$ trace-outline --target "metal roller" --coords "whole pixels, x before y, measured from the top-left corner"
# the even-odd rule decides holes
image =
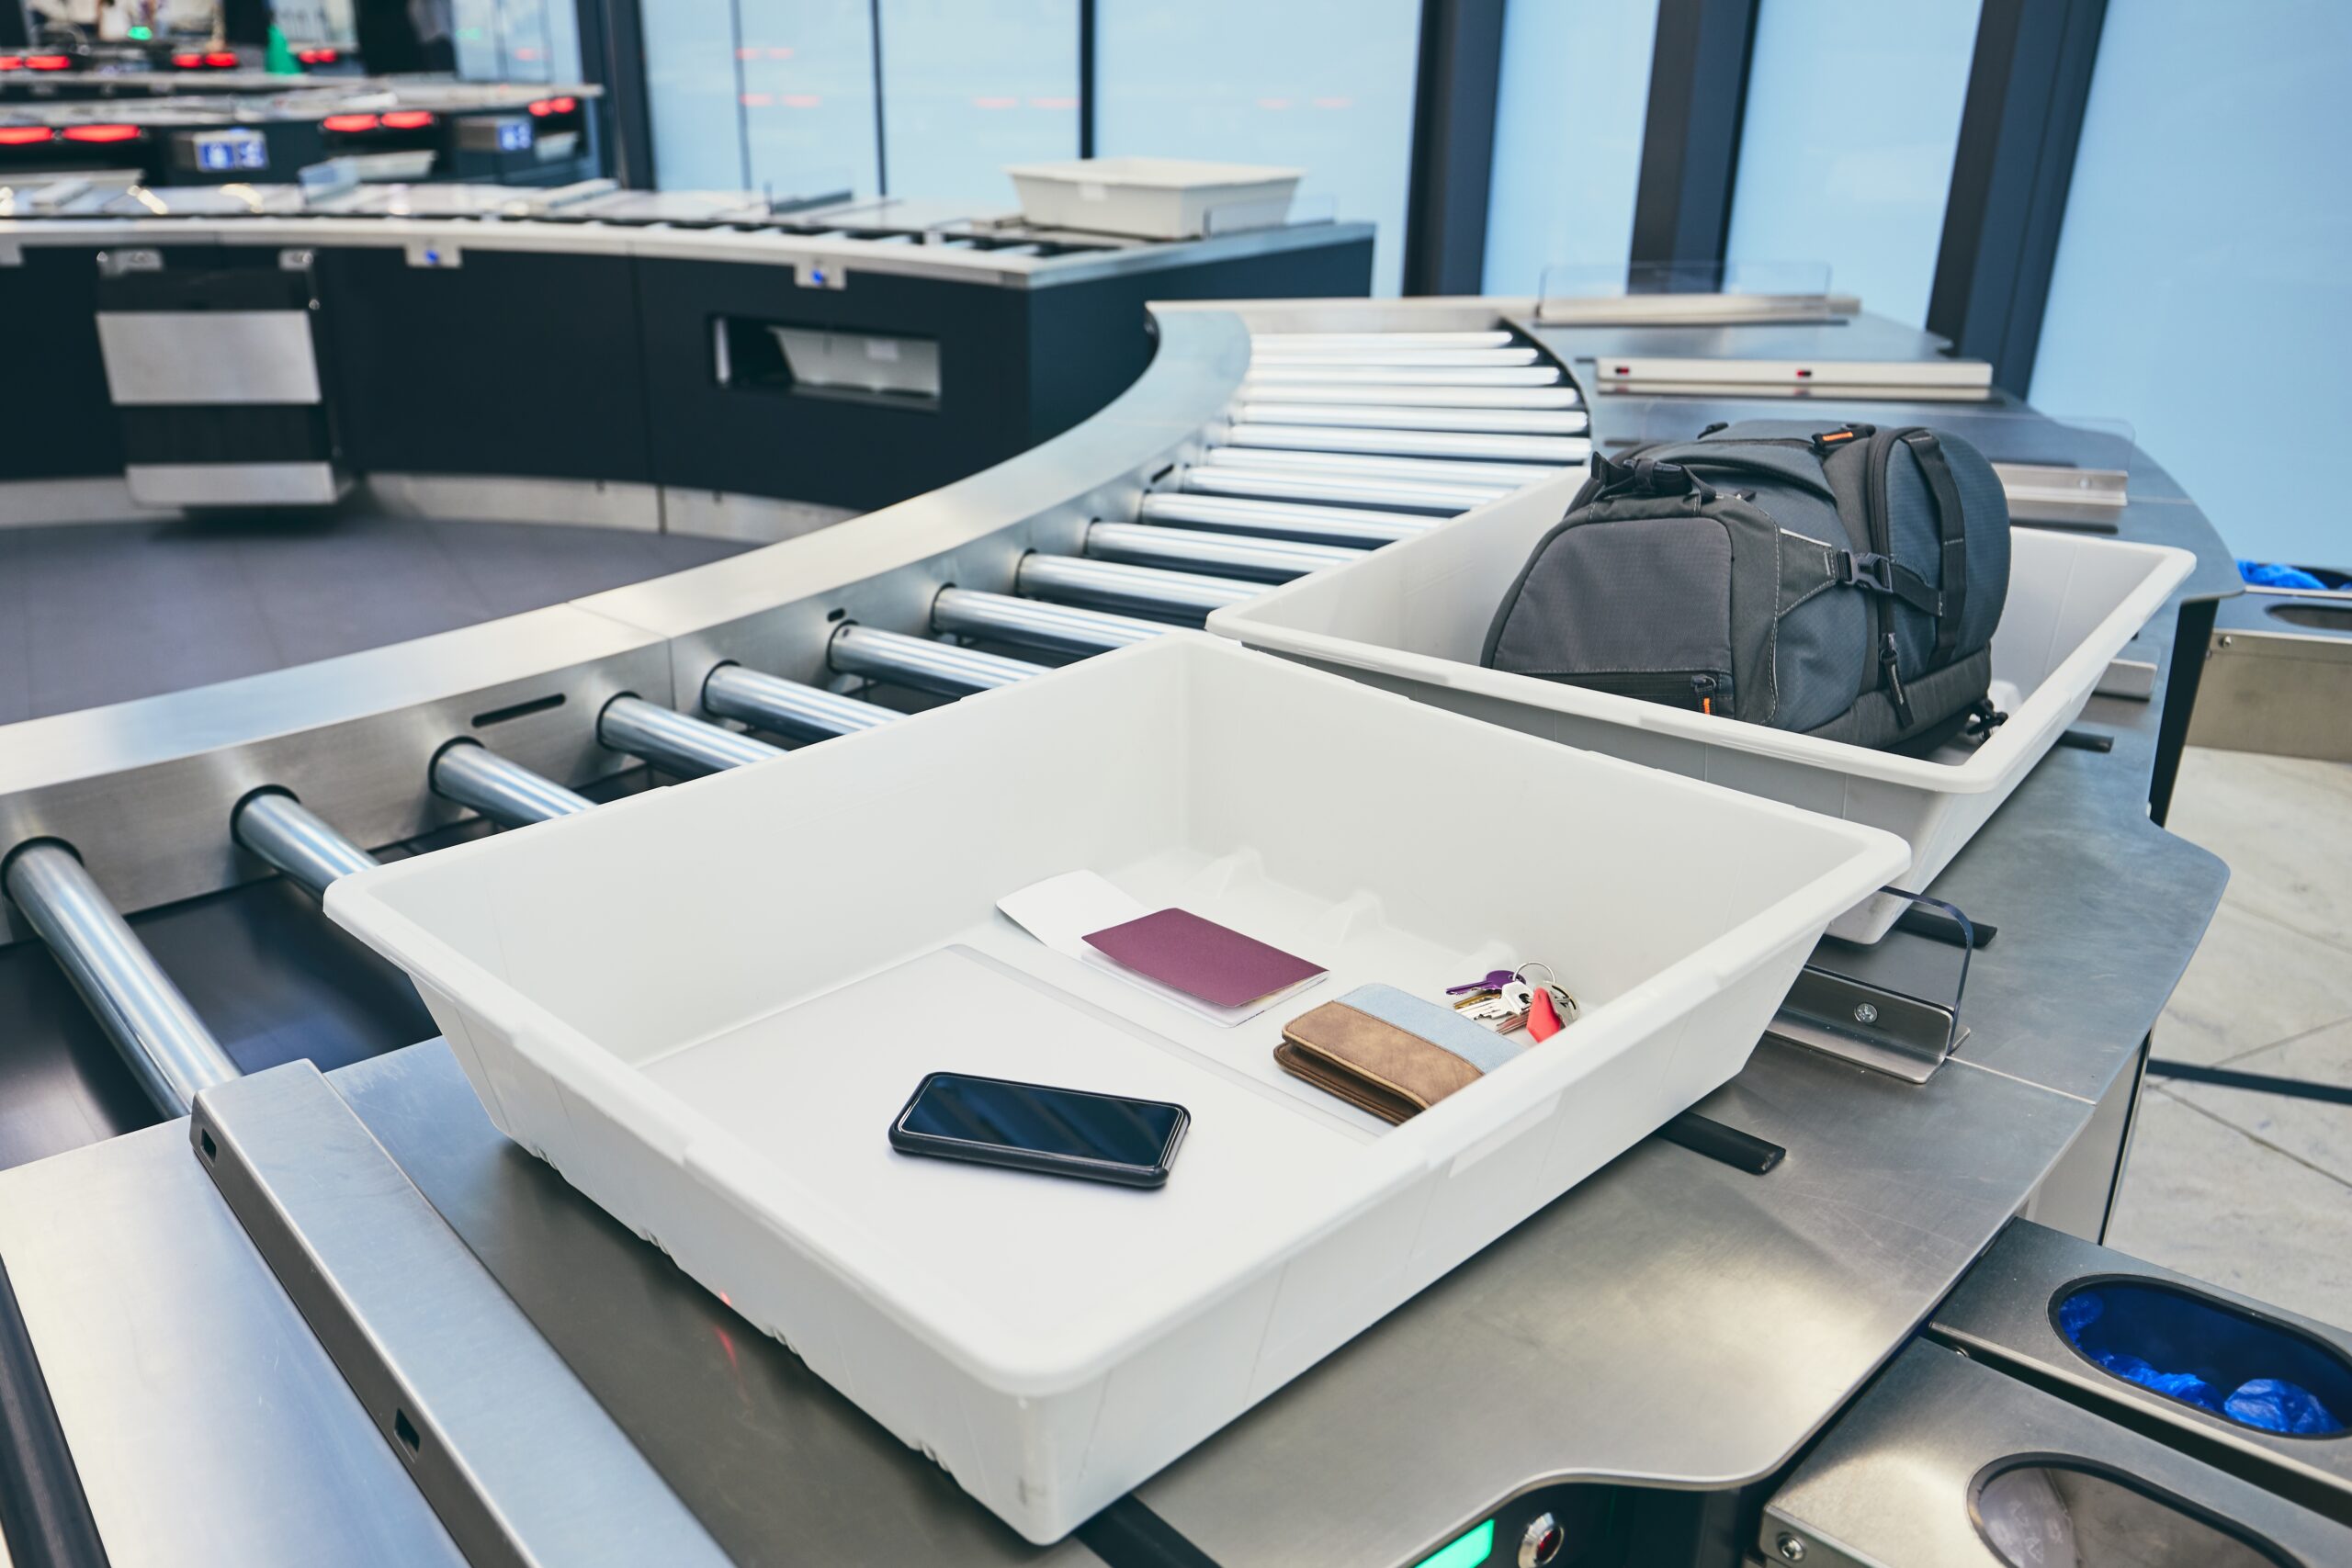
[[[0,884],[44,942],[150,1098],[165,1117],[186,1116],[198,1091],[240,1077],[240,1071],[66,844],[53,839],[24,843],[6,859]]]
[[[1583,437],[1386,430],[1241,423],[1227,428],[1225,443],[1236,447],[1264,447],[1431,457],[1458,457],[1537,463],[1580,464],[1589,459],[1591,443]]]
[[[1145,524],[1188,527],[1313,543],[1370,548],[1418,536],[1435,525],[1435,519],[1391,512],[1209,495],[1159,492],[1143,496],[1136,520]]]
[[[1394,367],[1403,368],[1493,368],[1531,366],[1545,362],[1540,351],[1532,347],[1518,347],[1417,352],[1373,347],[1361,349],[1290,350],[1252,351],[1251,367]]]
[[[1498,434],[1569,435],[1585,434],[1589,416],[1581,410],[1446,409],[1418,407],[1362,407],[1349,404],[1308,403],[1291,404],[1246,401],[1238,405],[1234,418],[1246,423],[1397,430],[1454,431]]]
[[[1337,472],[1354,478],[1380,477],[1422,482],[1512,488],[1558,476],[1561,470],[1557,466],[1384,457],[1371,455],[1216,446],[1205,450],[1197,466],[1284,473]]]
[[[908,688],[953,697],[1011,685],[1047,671],[1045,666],[931,639],[853,625],[841,626],[829,645],[828,660],[835,671]]]
[[[1171,629],[1167,625],[1119,615],[986,592],[948,587],[939,592],[933,604],[933,630],[1051,650],[1086,654],[1105,651],[1157,637]]]
[[[428,780],[433,793],[471,809],[493,822],[511,829],[593,810],[594,801],[492,751],[476,740],[459,739],[443,747],[429,764]]]
[[[232,840],[314,896],[322,896],[327,886],[345,875],[379,864],[377,859],[299,803],[295,795],[280,788],[266,788],[246,796],[232,812],[231,826]]]
[[[1286,581],[1321,569],[1360,558],[1362,550],[1328,546],[1180,529],[1152,525],[1096,523],[1088,531],[1086,547],[1089,555],[1106,559],[1188,568],[1268,582]]]
[[[1246,401],[1263,403],[1312,403],[1431,408],[1555,410],[1578,408],[1581,399],[1574,388],[1563,386],[1514,388],[1419,386],[1403,383],[1286,382],[1259,383],[1244,380],[1239,396]]]
[[[1187,468],[1178,479],[1183,492],[1361,507],[1377,507],[1451,513],[1467,510],[1510,492],[1508,487],[1436,484],[1376,477],[1353,479],[1338,473],[1279,473],[1238,467]]]
[[[660,771],[680,777],[700,776],[782,755],[781,749],[716,724],[625,694],[609,702],[598,717],[598,741],[607,748],[640,758]]]
[[[902,716],[897,710],[729,663],[713,671],[705,682],[701,698],[706,710],[719,716],[736,719],[765,731],[804,740],[821,739],[871,728]]]
[[[1252,349],[1285,350],[1317,349],[1394,348],[1407,350],[1469,349],[1510,346],[1516,342],[1514,333],[1505,329],[1468,331],[1376,332],[1271,332],[1252,333]]]
[[[1024,557],[1016,570],[1016,587],[1021,593],[1057,602],[1142,611],[1199,624],[1212,610],[1252,598],[1259,588],[1232,579],[1035,552]]]
[[[1423,367],[1417,366],[1300,366],[1257,363],[1246,369],[1243,386],[1301,383],[1394,384],[1427,387],[1542,387],[1560,385],[1565,378],[1558,367],[1547,364],[1495,367]]]

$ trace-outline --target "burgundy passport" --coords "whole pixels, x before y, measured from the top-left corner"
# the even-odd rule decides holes
[[[1084,941],[1125,967],[1216,1007],[1238,1008],[1324,973],[1323,967],[1181,908],[1170,908],[1085,935]]]

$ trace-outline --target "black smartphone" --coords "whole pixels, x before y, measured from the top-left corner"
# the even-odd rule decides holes
[[[889,1127],[889,1142],[901,1153],[1001,1166],[1027,1171],[1150,1188],[1162,1186],[1189,1125],[1189,1112],[1182,1105],[938,1071],[926,1077]]]

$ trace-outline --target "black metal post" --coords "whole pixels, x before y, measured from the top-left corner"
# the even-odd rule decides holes
[[[1660,0],[1631,250],[1637,270],[1690,263],[1710,277],[1724,258],[1758,0]]]
[[[630,188],[651,188],[656,181],[643,38],[642,0],[578,0],[578,24],[583,77],[605,89],[597,122],[611,151],[599,161]]]
[[[1482,292],[1485,242],[1505,14],[1504,0],[1423,0],[1405,243],[1403,290],[1409,295],[1458,295]]]
[[[1998,386],[2028,393],[2107,0],[1984,0],[1956,152],[1927,326],[1952,342],[1959,355],[1991,362]]]

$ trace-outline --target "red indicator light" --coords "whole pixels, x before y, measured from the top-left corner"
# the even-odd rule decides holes
[[[334,63],[339,61],[339,51],[334,49],[306,49],[299,52],[298,59],[303,64],[322,64]]]
[[[0,71],[6,71],[21,69],[25,63],[22,56],[0,56]]]
[[[26,55],[24,63],[28,68],[38,71],[59,71],[70,69],[73,62],[70,56],[60,54]]]
[[[239,62],[238,56],[231,51],[214,51],[206,53],[203,57],[204,62],[208,67],[223,69],[235,67]]]
[[[1800,367],[1795,370],[1795,378],[1808,378],[1812,377],[1813,373],[1812,369],[1807,367]]]
[[[573,112],[578,107],[578,101],[575,97],[565,96],[551,100],[554,112],[563,114]]]
[[[323,130],[331,132],[348,133],[369,131],[378,128],[379,118],[374,114],[337,114],[324,117],[321,123]]]
[[[48,142],[51,139],[50,128],[42,126],[0,126],[0,146],[17,146]]]
[[[199,69],[204,63],[204,56],[197,53],[178,53],[171,57],[171,63],[177,69]]]
[[[381,116],[380,123],[387,130],[415,130],[426,128],[433,124],[434,117],[430,112],[420,110],[401,110],[386,113]]]
[[[555,112],[553,100],[536,100],[527,105],[528,113],[535,117],[544,117]]]
[[[116,143],[140,139],[144,133],[139,127],[124,124],[93,124],[65,127],[61,133],[63,139],[71,141],[95,143]]]

